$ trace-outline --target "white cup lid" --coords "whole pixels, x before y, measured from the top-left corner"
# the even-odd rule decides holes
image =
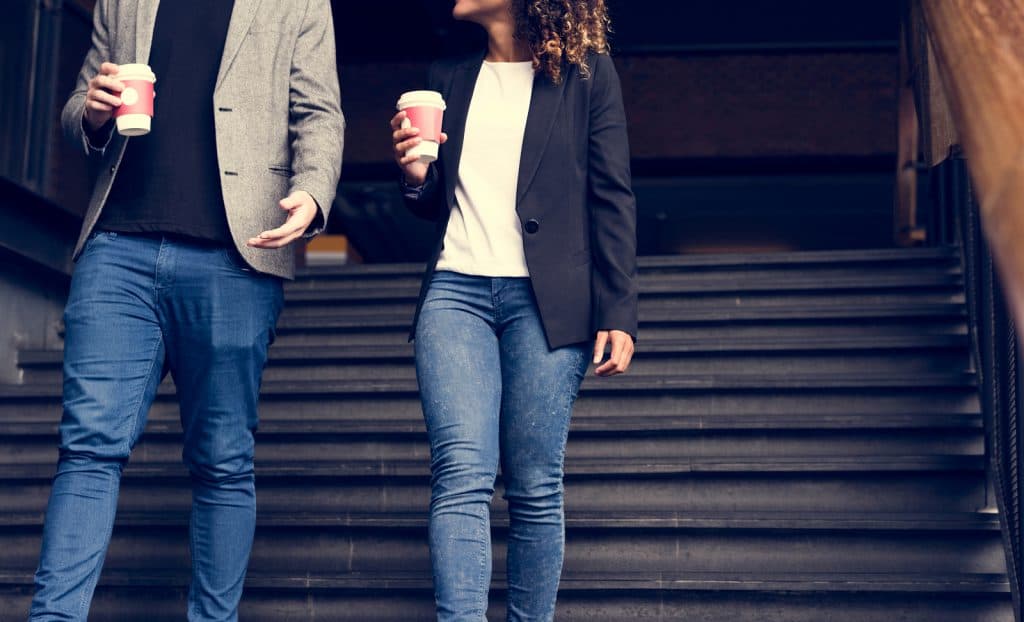
[[[147,80],[155,83],[156,77],[149,65],[145,64],[134,63],[132,64],[124,64],[119,66],[119,71],[116,77],[120,80],[127,80],[131,79],[140,80]]]
[[[436,91],[423,90],[411,91],[402,94],[396,106],[399,110],[413,106],[422,105],[439,107],[441,110],[445,110],[446,106],[442,94]]]

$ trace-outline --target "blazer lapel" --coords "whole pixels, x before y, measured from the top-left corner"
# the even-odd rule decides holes
[[[157,13],[159,5],[159,0],[140,0],[137,6],[135,40],[134,59],[127,62],[148,64]]]
[[[256,15],[261,0],[235,0],[225,42],[224,50],[215,84],[214,91],[218,89],[247,35]]]
[[[563,80],[558,84],[554,84],[545,74],[538,72],[535,78],[523,141],[517,184],[517,205],[524,195],[537,172],[561,103],[565,83],[575,77],[575,73],[568,71],[567,65],[563,70]]]
[[[484,53],[477,57],[475,56],[455,67],[448,93],[445,94],[446,107],[445,118],[452,120],[445,128],[448,138],[443,148],[445,153],[444,166],[444,177],[448,206],[452,204],[464,140],[465,127],[476,80],[483,62]]]

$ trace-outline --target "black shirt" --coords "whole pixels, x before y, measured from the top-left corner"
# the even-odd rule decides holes
[[[128,233],[150,232],[182,235],[202,241],[230,244],[232,240],[225,215],[216,150],[213,104],[213,94],[234,0],[169,0],[159,3],[149,63],[157,78],[152,131],[147,135],[130,139],[98,224],[99,228]]]

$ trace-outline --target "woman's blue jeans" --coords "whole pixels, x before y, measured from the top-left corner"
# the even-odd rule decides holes
[[[259,386],[267,352],[283,302],[281,281],[246,270],[232,250],[193,244],[168,238],[99,232],[92,235],[75,269],[65,315],[63,418],[60,425],[60,457],[47,510],[35,592],[30,621],[85,621],[111,535],[122,471],[139,436],[165,370],[171,371],[177,387],[183,430],[183,458],[193,482],[190,538],[192,573],[187,620],[235,622],[256,521],[253,460]]]
[[[485,622],[492,567],[489,510],[499,464],[510,515],[507,559],[508,621],[552,621],[564,552],[563,461],[572,407],[589,363],[587,344],[549,350],[529,279],[477,277],[442,271],[433,276],[416,328],[415,351],[418,380],[431,449],[432,488],[430,514],[430,543],[438,621]]]

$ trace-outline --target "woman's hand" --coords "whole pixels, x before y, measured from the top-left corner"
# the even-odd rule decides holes
[[[595,371],[598,376],[607,377],[625,373],[629,366],[634,353],[634,345],[632,337],[626,332],[618,330],[603,330],[597,332],[595,344],[593,361],[595,365],[600,364]],[[608,360],[601,364],[609,340],[611,345],[611,354]]]
[[[403,124],[407,119],[406,111],[400,111],[392,119],[390,123],[392,134],[395,161],[403,171],[407,184],[414,186],[422,185],[426,179],[429,165],[424,163],[416,156],[406,156],[407,151],[419,144],[422,140],[419,136],[419,129],[407,125],[403,128]],[[440,133],[440,144],[444,144],[447,139],[446,133]]]

